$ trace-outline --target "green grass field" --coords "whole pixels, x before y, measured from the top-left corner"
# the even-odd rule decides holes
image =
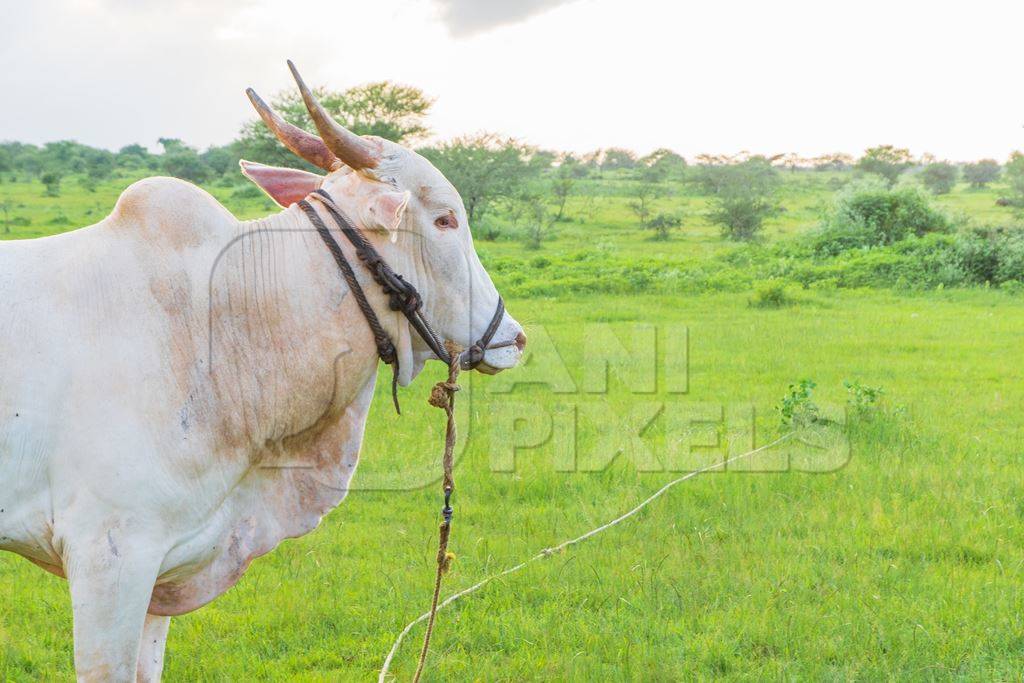
[[[667,295],[511,296],[507,306],[527,327],[534,355],[519,373],[525,379],[562,378],[560,386],[518,383],[516,374],[474,378],[462,399],[464,447],[456,472],[458,488],[452,547],[458,557],[445,585],[445,595],[608,520],[687,468],[772,439],[781,429],[775,407],[791,383],[808,377],[818,383],[814,400],[840,409],[847,401],[844,379],[885,389],[880,408],[845,418],[848,463],[828,473],[789,470],[778,449],[733,469],[686,481],[624,525],[495,583],[440,614],[426,680],[678,680],[701,679],[1018,680],[1024,667],[1024,506],[1021,485],[1024,297],[979,288],[924,292],[849,290],[809,292],[793,306],[768,310],[749,306],[749,291]],[[404,417],[394,418],[383,386],[378,393],[353,494],[314,532],[257,561],[240,584],[210,606],[172,622],[165,680],[373,680],[395,635],[429,604],[440,499],[435,483],[443,423],[424,398],[441,371],[433,367],[403,397]],[[683,228],[667,243],[652,242],[634,225],[624,197],[612,185],[573,200],[569,221],[537,252],[510,240],[479,243],[483,260],[529,262],[600,246],[620,259],[650,255],[691,264],[732,249],[700,215],[703,199],[679,195],[664,201],[687,212]],[[0,555],[0,680],[68,680],[72,673],[71,611],[64,583],[11,554]],[[639,337],[637,325],[689,329],[688,393],[671,393],[662,367],[655,392],[613,371],[606,393],[584,392],[589,335],[614,333],[626,347]],[[126,179],[87,193],[67,182],[61,198],[43,198],[40,184],[0,184],[0,192],[29,223],[12,228],[11,238],[39,236],[90,223],[106,215]],[[768,240],[786,239],[812,227],[832,194],[827,176],[801,173],[785,180],[782,214],[768,224]],[[998,192],[959,189],[940,203],[984,221],[1010,221],[1011,214],[993,204]],[[507,469],[509,415],[542,415],[538,435],[513,433],[519,444],[546,442],[517,452],[513,472]],[[211,188],[241,218],[268,212],[263,199],[235,197],[230,186]],[[422,632],[416,628],[395,662],[398,681],[411,677]],[[656,456],[628,446],[615,458],[615,435],[635,432],[638,414],[655,416],[637,438]],[[574,437],[557,427],[545,442],[546,416],[576,412]],[[495,281],[510,283],[516,272],[501,270]]]

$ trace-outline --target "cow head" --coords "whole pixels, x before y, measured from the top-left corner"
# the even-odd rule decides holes
[[[426,158],[402,146],[377,137],[355,135],[334,121],[323,109],[289,61],[291,69],[320,137],[285,122],[250,89],[246,92],[263,120],[287,148],[328,173],[324,176],[297,170],[265,166],[242,161],[242,171],[280,205],[286,207],[322,187],[379,248],[394,269],[415,285],[424,298],[424,313],[441,338],[465,349],[479,339],[491,321],[500,297],[475,251],[464,205],[455,187]],[[489,374],[515,366],[521,357],[526,340],[521,326],[506,312],[493,338],[496,343],[514,339],[513,344],[487,350],[478,369]],[[407,385],[433,354],[424,342],[411,331],[395,342],[400,354],[400,382]]]

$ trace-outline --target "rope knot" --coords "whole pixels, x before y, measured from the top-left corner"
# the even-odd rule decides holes
[[[456,558],[456,556],[453,552],[445,551],[442,560],[440,564],[440,571],[443,573],[447,573],[450,569],[452,564]]]
[[[449,408],[453,394],[461,388],[457,383],[449,381],[443,381],[436,383],[432,389],[428,402],[433,406],[442,409]]]

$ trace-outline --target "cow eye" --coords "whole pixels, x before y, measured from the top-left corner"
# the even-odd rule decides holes
[[[455,215],[451,213],[436,218],[434,223],[437,228],[442,229],[454,229],[458,228],[458,221]]]

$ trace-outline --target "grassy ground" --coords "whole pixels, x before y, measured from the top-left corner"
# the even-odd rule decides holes
[[[770,439],[780,430],[774,407],[791,383],[807,377],[817,381],[816,402],[841,408],[847,400],[844,379],[884,388],[882,407],[847,419],[848,463],[829,473],[786,470],[785,453],[797,458],[808,451],[791,446],[731,471],[686,482],[629,522],[492,586],[441,614],[427,680],[575,679],[579,680],[778,679],[1016,679],[1024,668],[1024,547],[1024,505],[1020,501],[1024,370],[1019,364],[1024,298],[980,289],[924,293],[865,291],[820,292],[779,310],[750,308],[747,294],[513,299],[508,308],[527,324],[534,356],[518,374],[474,378],[463,402],[467,435],[457,471],[459,487],[453,548],[458,555],[445,592],[456,590],[622,512],[685,468]],[[168,647],[167,680],[367,680],[375,676],[396,632],[428,606],[439,499],[433,482],[442,426],[440,415],[423,402],[437,368],[404,396],[405,415],[395,423],[384,391],[377,397],[355,491],[319,530],[257,562],[239,586],[207,608],[174,621]],[[0,556],[0,679],[37,680],[71,676],[71,613],[64,583],[12,555]],[[666,244],[649,243],[630,223],[624,199],[613,195],[572,207],[585,221],[566,224],[540,254],[555,254],[598,240],[623,250],[654,248],[684,260],[729,247],[702,221],[690,218],[680,236]],[[644,329],[636,324],[689,328],[688,393],[672,393],[664,337],[656,392],[648,394],[643,377],[612,372],[607,392],[588,393],[590,341],[610,333],[642,354]],[[16,237],[55,231],[98,219],[114,201],[114,187],[44,201],[40,185],[0,188],[18,194],[21,214],[46,217],[59,200],[71,224],[22,226]],[[806,229],[829,196],[825,179],[803,188],[787,184],[791,208],[768,227],[772,239]],[[1001,221],[993,193],[960,190],[942,202]],[[412,674],[421,630],[415,630],[395,663],[400,681]],[[516,243],[502,241],[480,245],[485,257],[536,258]],[[213,188],[241,215],[259,215],[263,199],[231,199],[232,188]],[[543,445],[518,450],[513,471],[508,472],[509,443]],[[698,197],[672,200],[697,213]],[[637,443],[613,441],[642,427]],[[546,377],[555,385],[524,383]]]

